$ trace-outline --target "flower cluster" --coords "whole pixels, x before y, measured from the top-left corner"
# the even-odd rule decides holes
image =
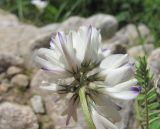
[[[98,129],[103,129],[107,128],[118,129],[113,123],[120,121],[121,117],[118,111],[122,108],[112,101],[115,99],[122,100],[127,100],[135,98],[139,94],[140,90],[140,86],[137,86],[137,81],[134,77],[134,73],[133,66],[129,61],[129,56],[126,54],[111,54],[110,50],[102,49],[101,44],[101,38],[100,31],[91,26],[87,27],[82,26],[76,31],[71,31],[66,35],[62,32],[58,32],[55,38],[52,38],[50,44],[50,49],[45,48],[41,48],[34,53],[34,60],[38,66],[42,68],[43,70],[52,74],[54,83],[49,83],[43,82],[42,88],[45,89],[52,90],[57,93],[65,95],[71,94],[70,100],[68,106],[67,115],[68,113],[67,121],[67,125],[70,118],[76,119],[76,111],[81,101],[83,109],[83,102],[80,97],[81,89],[83,89],[85,96],[90,115],[95,127]]]
[[[43,11],[46,7],[48,5],[48,1],[46,0],[32,0],[31,3],[37,7],[38,10],[39,8],[39,11]]]

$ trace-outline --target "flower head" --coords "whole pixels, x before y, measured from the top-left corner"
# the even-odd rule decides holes
[[[48,4],[49,3],[45,0],[32,0],[31,3],[36,6],[39,10],[39,11],[43,11],[43,10]]]
[[[67,125],[71,116],[76,120],[76,111],[79,104],[81,89],[84,88],[87,104],[89,108],[90,114],[95,126],[99,129],[104,129],[108,127],[115,129],[117,128],[113,123],[120,121],[121,117],[118,111],[122,108],[120,106],[113,102],[113,99],[117,99],[126,100],[135,98],[139,94],[140,90],[139,86],[137,86],[137,81],[134,76],[133,64],[129,64],[129,56],[126,54],[111,54],[110,50],[102,49],[101,44],[101,37],[100,32],[93,27],[92,26],[86,27],[83,26],[78,29],[78,31],[70,31],[69,34],[65,35],[64,32],[58,32],[55,38],[52,38],[50,44],[50,49],[45,48],[41,48],[35,52],[34,57],[35,63],[43,69],[43,70],[52,74],[54,83],[48,83],[44,82],[42,88],[52,90],[57,93],[66,95],[71,94],[69,105],[67,111],[68,116],[67,119]]]

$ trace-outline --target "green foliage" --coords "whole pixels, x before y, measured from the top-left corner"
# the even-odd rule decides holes
[[[140,122],[141,128],[144,129],[160,129],[160,103],[159,103],[156,91],[153,85],[153,76],[151,76],[150,71],[147,66],[147,62],[145,57],[141,57],[143,58],[139,58],[139,63],[136,68],[136,77],[139,83],[139,84],[142,88],[141,93],[138,97],[136,101],[136,104],[137,118]]]

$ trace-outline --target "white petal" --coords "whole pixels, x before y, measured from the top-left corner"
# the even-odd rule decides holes
[[[35,61],[37,65],[41,67],[43,69],[48,71],[57,72],[61,72],[65,71],[65,70],[57,66],[52,64],[52,63],[37,56],[37,57],[34,58]]]
[[[141,90],[141,87],[140,86],[136,86],[137,82],[137,80],[135,79],[128,81],[124,83],[117,85],[113,87],[107,87],[101,90],[101,92],[107,95],[108,95],[113,98],[126,100],[133,99],[138,96]]]
[[[91,26],[87,27],[84,26],[79,28],[78,32],[72,32],[73,38],[73,47],[75,48],[76,52],[76,57],[80,60],[78,61],[85,63],[83,64],[88,64],[90,61],[93,62],[97,61],[99,56],[101,55],[99,54],[101,54],[99,50],[100,50],[100,46],[101,38],[99,33],[100,32],[96,30],[96,29]]]
[[[103,56],[106,57],[110,55],[111,54],[111,50],[105,49],[103,49],[102,52]]]
[[[108,94],[112,97],[117,99],[128,100],[136,98],[139,94],[141,92],[136,91],[136,92],[131,90],[129,91],[115,92],[109,92]]]
[[[98,112],[94,109],[92,107],[92,118],[95,125],[97,129],[104,129],[109,128],[114,129],[118,129],[114,124],[102,116],[98,114]]]
[[[100,32],[96,30],[96,29],[91,26],[89,26],[88,30],[88,34],[87,49],[85,55],[84,61],[83,62],[85,63],[89,61],[91,61],[93,63],[97,63],[99,60],[99,58],[101,54],[100,47],[101,39]]]
[[[110,119],[112,122],[117,122],[121,120],[121,117],[118,111],[117,110],[116,104],[114,104],[111,100],[110,102],[110,98],[104,95],[99,95],[97,96],[93,96],[93,98],[95,102],[96,105],[95,106],[97,110],[99,113],[100,114],[106,118]]]
[[[100,67],[100,68],[104,69],[113,68],[117,68],[125,64],[129,61],[128,56],[127,54],[123,55],[125,54],[117,54],[108,56],[101,62]]]
[[[40,88],[47,90],[56,91],[57,91],[57,86],[58,88],[57,84],[53,83],[49,83],[45,81],[42,81],[41,86],[40,84]]]
[[[68,42],[67,41],[67,37],[65,40],[63,35],[62,37],[62,35],[59,31],[58,33],[59,41],[60,41],[63,52],[67,62],[68,62],[68,65],[71,66],[70,70],[72,70],[73,69],[76,73],[77,71],[77,64],[75,56],[74,57],[73,46],[69,44],[72,44]],[[66,45],[67,46],[68,44],[69,47],[67,47],[71,49],[67,49]]]
[[[64,61],[63,61],[60,59],[61,55],[58,50],[57,52],[56,49],[53,50],[45,48],[41,48],[35,52],[35,56],[33,57],[37,57],[36,56],[45,60],[53,64],[54,65],[55,65],[64,69],[65,68],[65,64]]]
[[[92,111],[92,117],[94,124],[96,127],[96,129],[106,129],[103,125],[99,117],[101,117],[94,111]]]
[[[136,86],[138,82],[136,79],[134,79],[124,82],[112,87],[106,87],[107,91],[116,92],[118,92],[126,90],[131,90],[129,89],[133,86]]]
[[[87,49],[87,27],[80,27],[78,31],[78,32],[73,31],[72,33],[73,47],[76,51],[76,56],[77,58],[81,63],[84,59],[85,53]]]
[[[102,76],[106,76],[105,80],[105,84],[109,86],[113,86],[119,83],[121,83],[127,81],[131,78],[132,78],[134,74],[133,67],[132,65],[127,65],[123,66],[119,68],[114,69],[110,69],[103,71],[100,73],[100,77]]]

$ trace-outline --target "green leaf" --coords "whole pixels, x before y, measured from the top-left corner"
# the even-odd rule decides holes
[[[159,108],[159,103],[157,102],[156,102],[149,104],[148,107],[150,110],[153,110],[157,108],[158,106]]]
[[[156,117],[154,118],[149,121],[149,124],[151,124],[155,121],[160,120],[160,117]]]
[[[147,98],[149,99],[146,99],[150,102],[155,100],[157,96],[158,95],[154,93],[154,94]]]
[[[150,125],[149,129],[160,129],[160,120],[158,119],[154,121],[150,124]]]
[[[154,111],[150,113],[149,112],[149,117],[151,117],[160,113],[160,110],[156,110]]]

